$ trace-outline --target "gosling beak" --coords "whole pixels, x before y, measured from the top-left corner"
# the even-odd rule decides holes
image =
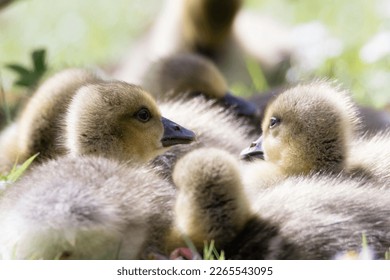
[[[227,92],[223,98],[222,97],[221,102],[223,102],[225,106],[233,108],[236,112],[238,116],[243,116],[252,118],[256,118],[259,117],[259,111],[256,105],[251,102],[239,97],[237,97],[233,95],[229,92]]]
[[[161,120],[163,124],[164,129],[164,133],[162,139],[161,138],[162,146],[167,147],[179,144],[187,144],[195,140],[195,133],[192,131],[185,128],[170,120],[166,118],[162,117]]]
[[[264,160],[264,152],[262,146],[262,136],[261,136],[254,142],[252,142],[250,146],[242,151],[240,154],[240,159],[244,160],[249,161],[257,159],[261,159]]]

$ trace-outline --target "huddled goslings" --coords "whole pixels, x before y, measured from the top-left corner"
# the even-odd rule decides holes
[[[54,77],[41,87],[16,122],[5,131],[0,140],[9,144],[9,151],[22,151],[21,156],[26,157],[38,151],[46,155],[17,182],[9,186],[0,197],[0,257],[6,259],[147,259],[154,255],[166,256],[176,248],[186,246],[186,236],[200,252],[205,241],[214,240],[230,259],[332,259],[348,251],[358,252],[365,237],[374,258],[383,258],[390,245],[388,230],[390,226],[387,156],[380,148],[389,145],[388,133],[363,138],[356,132],[359,125],[358,109],[347,92],[332,84],[323,81],[299,85],[283,92],[268,104],[261,126],[263,135],[240,155],[249,162],[239,160],[239,151],[250,141],[250,127],[236,115],[201,96],[163,101],[159,104],[141,87],[119,81],[105,80],[84,70],[69,70]],[[42,119],[27,126],[24,115]],[[58,99],[51,99],[50,103],[44,102],[53,89]],[[18,145],[30,142],[35,144],[24,150]],[[34,101],[41,105],[29,111]],[[169,119],[176,121],[187,128],[180,126]]]
[[[189,143],[195,139],[194,133],[161,116],[160,112],[154,99],[140,87],[119,81],[104,80],[87,70],[71,69],[62,72],[52,77],[39,88],[18,118],[1,136],[1,153],[7,163],[14,164],[16,160],[22,162],[32,155],[39,153],[38,160],[43,160],[65,154],[82,154],[101,155],[120,160],[131,160],[145,162],[166,151],[166,147],[182,143]]]
[[[365,237],[374,258],[383,258],[390,245],[388,235],[390,207],[388,203],[390,195],[387,189],[380,185],[329,174],[315,174],[311,176],[292,176],[277,182],[268,188],[257,188],[264,182],[249,181],[253,186],[248,185],[248,180],[242,177],[249,174],[242,174],[238,165],[227,152],[211,149],[204,149],[189,153],[179,161],[174,172],[174,179],[178,186],[175,214],[182,234],[196,241],[200,239],[217,240],[219,247],[225,251],[227,257],[233,259],[333,259],[346,252],[359,252],[362,248],[362,241]],[[181,169],[189,165],[190,177]],[[253,188],[257,190],[255,194],[246,191]],[[211,181],[202,181],[203,177]],[[254,167],[251,172],[257,172]]]
[[[377,162],[382,147],[388,146],[388,134],[383,134],[370,138],[359,138],[355,132],[359,124],[356,107],[347,93],[325,82],[317,82],[299,86],[286,91],[271,102],[266,111],[262,126],[263,136],[242,153],[243,157],[262,158],[240,166],[232,161],[229,154],[211,149],[198,150],[188,154],[179,161],[174,172],[174,182],[181,187],[188,175],[175,175],[184,173],[182,167],[189,165],[185,170],[191,170],[187,188],[183,193],[179,190],[176,207],[182,208],[183,200],[195,210],[176,212],[182,233],[195,240],[201,236],[221,241],[228,257],[240,259],[331,259],[347,251],[359,252],[364,237],[370,240],[368,243],[374,258],[383,258],[390,245],[388,237],[389,219],[389,197],[387,182],[387,160]],[[225,238],[214,227],[214,223],[207,223],[211,217],[220,217],[221,213],[226,213],[225,219],[219,219],[218,228],[242,229],[233,240],[223,242]],[[214,175],[213,183],[207,184],[196,174],[203,174],[204,178],[210,178],[209,173],[204,171],[214,160],[215,164],[208,171]],[[209,185],[209,193],[216,189],[222,191],[217,195],[209,195],[205,199],[204,185]],[[247,209],[238,208],[237,205],[248,205]],[[240,219],[227,219],[240,214]],[[245,195],[237,194],[237,190],[241,190]],[[199,205],[208,205],[201,207],[204,211],[198,210]],[[229,183],[220,180],[225,177]],[[365,147],[369,153],[362,152]],[[194,224],[203,224],[196,228]],[[242,220],[246,221],[242,228]],[[233,200],[230,194],[235,194]]]

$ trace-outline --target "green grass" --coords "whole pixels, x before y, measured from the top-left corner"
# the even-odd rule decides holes
[[[23,163],[19,166],[16,162],[15,164],[11,170],[11,171],[6,174],[0,175],[0,186],[1,184],[5,188],[1,189],[0,187],[0,194],[7,186],[15,182],[21,177],[31,164],[38,155],[39,154],[36,154],[28,159]]]
[[[43,0],[32,1],[20,0],[3,9],[0,13],[0,23],[1,27],[0,38],[0,69],[5,90],[21,91],[13,86],[18,76],[4,66],[10,64],[29,65],[29,53],[40,48],[46,49],[50,73],[69,66],[107,66],[115,64],[129,48],[137,37],[145,31],[163,5],[163,1],[155,0],[116,0],[115,3],[103,0],[61,0],[57,1]],[[245,7],[263,14],[268,15],[289,26],[315,21],[323,23],[329,31],[329,35],[342,41],[343,51],[335,57],[326,60],[310,73],[299,73],[300,79],[309,79],[313,77],[328,77],[337,79],[347,88],[351,90],[359,103],[380,107],[390,103],[390,78],[387,74],[390,64],[390,56],[374,63],[366,63],[360,59],[360,50],[375,34],[387,28],[390,24],[390,18],[381,14],[378,5],[382,0],[331,0],[325,2],[321,0],[302,0],[298,1],[288,0],[246,0]],[[252,89],[260,91],[268,88],[263,75],[250,60],[246,62],[253,79]],[[234,85],[238,92],[246,92],[242,85]]]
[[[0,11],[0,23],[1,27],[0,38],[0,64],[3,69],[6,64],[15,63],[25,65],[29,64],[29,53],[36,49],[42,48],[46,49],[52,72],[70,66],[106,65],[117,61],[130,46],[133,39],[149,26],[163,1],[153,0],[134,1],[118,0],[114,2],[102,0],[61,0],[57,1],[43,0],[30,1],[20,0]],[[16,76],[8,71],[4,71],[4,80],[6,89],[10,88]]]
[[[5,121],[6,124],[10,124],[12,119],[11,112],[11,111],[8,104],[5,92],[3,85],[2,77],[0,71],[0,90],[1,106],[2,104],[1,108],[4,113]]]
[[[390,249],[388,249],[385,253],[385,260],[390,260]]]
[[[215,241],[211,239],[210,243],[206,241],[205,241],[204,245],[203,254],[203,259],[206,260],[225,260],[225,256],[224,251],[218,252],[218,251],[215,246]]]
[[[46,54],[46,49],[38,49],[31,52],[31,59],[32,65],[27,67],[19,64],[9,64],[5,66],[7,70],[8,69],[14,72],[18,76],[14,83],[15,85],[25,87],[29,89],[35,88],[39,83],[47,71]]]
[[[373,260],[377,259],[374,257],[379,257],[379,259],[390,260],[390,247],[384,254],[384,255],[375,256],[375,252],[370,245],[367,239],[366,233],[362,233],[361,238],[361,247],[356,250],[350,250],[342,251],[342,248],[340,248],[340,251],[335,257],[336,260]]]
[[[215,246],[215,241],[211,239],[210,243],[209,241],[204,241],[203,253],[202,258],[204,260],[225,260],[225,256],[224,251],[219,252]],[[200,255],[197,250],[193,242],[188,237],[188,236],[183,235],[182,237],[186,245],[192,252],[193,256],[199,256],[200,259]]]
[[[390,18],[381,14],[380,0],[358,0],[354,1],[346,0],[333,0],[329,1],[313,0],[302,0],[298,1],[288,0],[266,0],[260,1],[248,0],[246,5],[255,10],[270,15],[291,26],[308,22],[318,21],[324,24],[329,32],[330,36],[337,38],[343,44],[343,51],[336,57],[326,60],[316,69],[312,72],[301,76],[300,79],[309,79],[313,77],[328,77],[338,79],[345,87],[350,89],[358,103],[381,107],[390,103],[390,78],[387,74],[390,66],[390,55],[373,63],[365,63],[360,57],[361,48],[377,33],[388,29],[390,22]]]
[[[62,68],[73,66],[109,66],[116,63],[138,37],[152,22],[162,5],[162,0],[116,0],[115,2],[103,0],[61,0],[57,1],[43,0],[30,1],[20,0],[0,11],[0,54],[0,84],[1,106],[5,118],[10,122],[12,115],[4,92],[19,94],[27,93],[26,88],[21,86],[33,87],[45,73],[50,74]],[[289,26],[294,26],[314,21],[322,22],[329,31],[329,35],[340,40],[343,46],[342,52],[335,57],[327,59],[310,73],[299,73],[299,79],[310,79],[314,77],[322,77],[335,78],[352,91],[356,100],[360,103],[380,107],[390,103],[390,76],[387,74],[390,68],[390,56],[369,64],[360,58],[360,50],[374,35],[390,27],[390,17],[382,16],[376,6],[381,0],[332,0],[328,1],[318,0],[302,0],[298,1],[288,0],[246,0],[246,7],[263,14],[269,15]],[[253,82],[251,89],[255,91],[263,91],[269,87],[262,71],[249,57],[246,63]],[[0,177],[0,182],[7,184],[16,181],[25,171],[34,159],[35,155],[20,166],[14,166],[10,173]],[[31,66],[31,54],[38,49],[45,50],[47,66],[43,72],[37,71],[37,62]],[[203,259],[225,259],[224,253],[217,250],[213,241],[204,245]],[[234,85],[234,92],[248,92],[244,85]],[[367,242],[363,236],[362,247],[367,246]],[[390,259],[390,250],[384,258]],[[33,79],[26,84],[25,79]]]

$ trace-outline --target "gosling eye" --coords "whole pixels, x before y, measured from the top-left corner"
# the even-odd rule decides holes
[[[144,108],[141,109],[135,113],[135,117],[141,122],[145,123],[149,121],[151,118],[151,114],[148,109]]]
[[[273,128],[280,124],[280,119],[276,117],[271,117],[269,127],[270,128],[272,129]]]

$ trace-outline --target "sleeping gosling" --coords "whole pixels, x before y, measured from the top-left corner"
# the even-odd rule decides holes
[[[228,245],[224,247],[227,258],[238,259],[335,259],[339,256],[350,252],[359,253],[366,238],[368,249],[372,252],[372,259],[383,259],[390,246],[389,232],[390,222],[389,192],[386,185],[343,177],[324,174],[318,174],[311,176],[293,176],[257,193],[257,199],[251,204],[254,215],[250,218],[240,233]]]
[[[44,82],[35,92],[25,107],[20,113],[16,121],[4,129],[0,135],[0,153],[3,158],[2,162],[7,161],[12,165],[15,161],[22,162],[36,153],[40,153],[40,158],[50,157],[54,150],[63,152],[63,148],[56,143],[56,139],[60,138],[61,130],[61,122],[69,104],[76,90],[87,84],[96,82],[101,80],[94,72],[79,69],[69,69],[56,74]]]
[[[161,178],[150,165],[130,165],[106,158],[94,156],[67,156],[48,161],[33,167],[17,182],[9,186],[0,197],[0,226],[2,230],[0,237],[0,258],[7,259],[140,259],[168,255],[174,248],[187,246],[181,233],[189,225],[195,230],[189,234],[192,239],[198,233],[193,240],[199,251],[202,247],[204,238],[216,235],[221,238],[217,242],[229,242],[244,226],[246,205],[235,205],[236,200],[242,202],[239,177],[234,172],[234,156],[227,156],[228,163],[233,164],[232,176],[218,177],[220,173],[230,173],[230,169],[224,169],[227,163],[214,166],[227,152],[214,149],[211,154],[213,158],[200,166],[201,161],[189,162],[181,161],[175,173],[176,186]],[[212,213],[220,208],[222,203],[225,210],[230,209],[228,213],[222,212],[208,216],[207,223],[211,225],[223,222],[227,225],[222,230],[217,227],[195,229],[202,225],[196,223],[198,217],[204,216],[204,209]],[[196,195],[186,199],[197,185]],[[225,195],[224,184],[233,191]],[[196,214],[195,218],[187,221],[182,219]],[[202,230],[209,232],[208,236],[203,236]],[[202,154],[202,148],[194,152]]]
[[[278,182],[271,188],[259,188],[254,198],[245,190],[252,187],[246,185],[245,178],[237,161],[224,151],[218,151],[214,149],[204,149],[191,152],[178,161],[174,173],[174,182],[179,185],[175,209],[177,227],[181,234],[200,243],[204,240],[216,240],[219,249],[224,250],[228,259],[334,259],[340,254],[360,251],[364,236],[375,258],[383,259],[390,245],[389,233],[390,219],[389,192],[383,186],[354,178],[348,178],[331,174],[315,174],[311,176],[292,176]],[[188,171],[189,176],[182,176]]]
[[[183,97],[190,97],[201,94],[208,99],[217,100],[219,104],[227,108],[231,107],[238,116],[245,117],[259,125],[259,113],[254,104],[242,98],[234,96],[229,90],[226,80],[214,64],[206,58],[196,54],[186,54],[175,54],[157,61],[151,65],[144,75],[141,85],[158,100],[166,101]]]
[[[191,152],[178,161],[173,173],[173,180],[178,190],[174,210],[174,224],[173,239],[180,240],[180,236],[184,235],[190,239],[199,251],[203,250],[204,242],[214,240],[217,248],[231,241],[243,228],[250,213],[248,202],[242,189],[241,176],[238,172],[238,163],[235,157],[223,150],[212,148],[201,148]]]
[[[0,198],[0,258],[5,259],[137,259],[147,257],[149,253],[165,252],[165,239],[171,224],[175,188],[157,175],[150,166],[144,165],[130,166],[107,158],[92,156],[83,156],[79,157],[67,156],[48,161],[35,166],[16,183],[8,187]]]

